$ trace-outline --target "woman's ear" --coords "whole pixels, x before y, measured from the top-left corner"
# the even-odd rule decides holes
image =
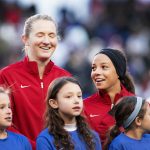
[[[142,119],[140,117],[136,117],[135,120],[135,122],[137,126],[141,126],[142,122]]]
[[[54,99],[49,99],[49,104],[52,108],[57,109],[58,108],[58,104],[56,100]]]
[[[26,46],[30,45],[28,43],[28,38],[24,35],[21,36],[22,41],[25,45]]]

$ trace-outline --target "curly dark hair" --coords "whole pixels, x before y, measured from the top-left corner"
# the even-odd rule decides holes
[[[75,78],[71,77],[62,77],[53,81],[49,87],[47,96],[46,100],[47,106],[46,110],[45,117],[46,122],[45,127],[47,127],[49,131],[49,133],[53,135],[54,137],[54,145],[55,145],[57,150],[61,148],[62,148],[65,150],[74,150],[74,145],[71,140],[71,138],[68,132],[63,128],[65,124],[63,119],[61,117],[57,109],[52,108],[49,104],[49,99],[57,99],[57,95],[59,91],[63,86],[69,82],[79,85],[81,87],[77,80]],[[93,135],[85,120],[85,118],[81,115],[80,115],[76,117],[77,129],[77,131],[81,140],[83,139],[87,145],[87,150],[94,150],[95,148],[95,144],[93,139]]]

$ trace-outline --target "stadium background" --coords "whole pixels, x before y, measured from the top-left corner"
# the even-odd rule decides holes
[[[104,47],[109,47],[122,50],[127,54],[129,70],[133,77],[135,82],[137,96],[150,97],[150,0],[0,0],[0,68],[17,61],[23,57],[24,53],[22,52],[23,44],[21,41],[21,36],[24,22],[27,17],[37,13],[49,14],[55,19],[58,25],[60,40],[56,51],[53,57],[54,62],[58,65],[66,69],[78,78],[82,85],[84,94],[84,97],[86,97],[94,92],[94,87],[90,77],[91,61],[95,53]]]

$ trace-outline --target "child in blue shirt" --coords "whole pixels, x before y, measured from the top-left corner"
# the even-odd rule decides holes
[[[76,79],[75,79],[71,77],[62,77],[53,81],[50,85],[46,99],[47,107],[45,115],[46,123],[46,129],[45,129],[41,132],[37,138],[36,145],[37,150],[91,150],[101,150],[101,145],[100,140],[98,134],[90,129],[87,125],[83,116],[81,115],[83,108],[82,92],[79,84]]]
[[[6,89],[2,86],[0,86],[0,150],[13,150],[11,149],[18,150],[32,150],[31,146],[29,142],[25,136],[18,134],[12,132],[7,130],[8,127],[11,126],[12,122],[12,112],[10,104],[9,91],[10,90]]]
[[[113,108],[112,112],[115,118],[116,122],[115,126],[110,130],[108,135],[108,140],[105,146],[105,149],[112,150],[149,150],[150,148],[150,138],[149,134],[144,134],[147,133],[150,131],[150,107],[148,101],[142,99],[141,97],[130,96],[128,97],[123,97],[117,105]]]

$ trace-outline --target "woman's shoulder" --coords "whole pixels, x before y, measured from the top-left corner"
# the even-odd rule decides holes
[[[43,130],[42,130],[40,134],[38,136],[36,140],[36,146],[37,150],[50,150],[48,149],[52,150],[55,150],[54,142],[54,138],[52,134],[49,132],[48,128],[47,128]]]
[[[48,128],[45,128],[45,129],[41,131],[37,138],[44,137],[49,139],[53,138],[53,136],[48,130]]]
[[[126,145],[127,146],[130,142],[130,144],[135,143],[140,143],[138,142],[142,140],[140,140],[134,139],[129,137],[123,133],[121,133],[116,137],[114,138],[110,145]]]
[[[148,134],[144,134],[143,137],[146,138],[150,138],[150,134],[146,133]]]
[[[149,141],[150,144],[150,134],[144,134],[143,136],[143,140],[148,141]]]
[[[15,138],[23,140],[27,140],[27,137],[21,134],[10,131],[7,131],[8,135],[8,137],[13,138]]]
[[[122,145],[122,143],[126,141],[126,135],[125,135],[122,133],[121,133],[116,137],[114,138],[110,145],[110,147],[113,146],[111,147],[117,146],[117,147],[121,145]]]
[[[17,62],[4,67],[0,70],[0,74],[5,74],[3,75],[10,73],[12,73],[12,71],[15,71],[21,68],[23,68],[23,61],[19,61]]]
[[[28,147],[29,150],[31,149],[31,145],[27,137],[21,134],[10,131],[7,131],[8,137],[8,138],[7,142],[10,142],[12,144],[13,143],[15,148],[16,144],[15,143],[19,144],[16,146],[20,147],[18,146],[24,146],[21,148],[26,147]]]

